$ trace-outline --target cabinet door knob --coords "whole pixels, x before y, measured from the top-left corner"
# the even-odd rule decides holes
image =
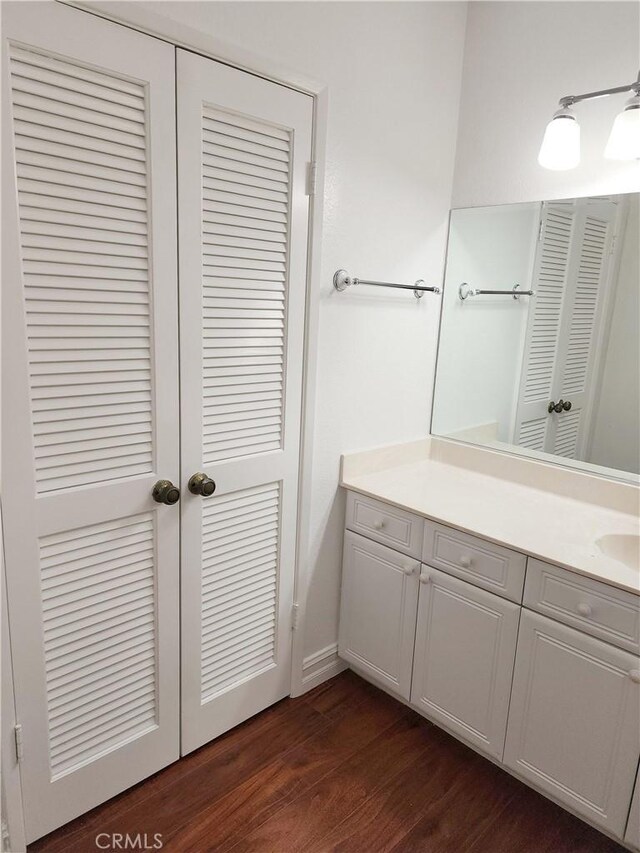
[[[168,505],[173,505],[178,502],[180,495],[180,490],[169,480],[163,479],[157,481],[153,487],[152,494],[154,501]]]
[[[419,579],[420,583],[425,584],[430,583],[431,579],[430,575],[428,573],[422,572],[420,575]]]
[[[629,676],[633,683],[640,684],[640,670],[635,669],[637,670],[632,670],[629,672]]]
[[[577,608],[577,612],[584,617],[590,617],[593,611],[591,606],[587,603],[580,603]]]
[[[384,527],[385,523],[385,521],[381,519],[374,522],[374,529],[379,530],[380,530]]]
[[[473,560],[471,556],[467,555],[460,556],[459,562],[460,566],[464,568],[469,568],[472,566]]]
[[[415,564],[413,565],[404,565],[401,567],[404,574],[408,576],[412,576],[415,572],[416,566]]]
[[[214,493],[216,489],[216,482],[203,473],[199,472],[191,476],[188,485],[189,491],[193,494],[208,497]]]

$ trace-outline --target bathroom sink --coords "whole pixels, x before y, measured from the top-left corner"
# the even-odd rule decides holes
[[[640,535],[628,534],[608,534],[597,539],[595,544],[602,554],[612,559],[622,563],[632,568],[640,568]]]

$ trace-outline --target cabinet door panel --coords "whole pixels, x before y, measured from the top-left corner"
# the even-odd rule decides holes
[[[339,655],[357,669],[404,698],[409,699],[417,600],[417,584],[418,562],[351,532],[346,532],[345,536],[339,642]]]
[[[415,707],[460,735],[479,749],[501,760],[503,749],[520,608],[513,603],[424,565],[421,574],[411,702]]]
[[[634,656],[525,609],[522,614],[505,752],[505,763],[553,797],[619,837],[623,834],[640,751],[640,687],[631,675],[640,665]]]
[[[131,786],[178,757],[178,580],[179,510],[151,499],[156,479],[179,480],[175,172],[174,56],[171,46],[58,3],[26,3],[3,6],[3,196],[3,496],[9,613],[18,717],[24,740],[22,778],[28,842]]]

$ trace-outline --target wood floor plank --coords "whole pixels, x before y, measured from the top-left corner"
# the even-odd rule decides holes
[[[380,691],[372,685],[356,675],[352,671],[348,670],[339,677],[325,682],[303,697],[316,710],[334,719],[353,712],[356,706],[369,699],[380,696]]]
[[[374,790],[357,811],[329,830],[324,837],[316,839],[301,849],[306,853],[318,853],[322,851],[342,851],[352,853],[371,853],[373,843],[377,853],[394,849],[427,814],[432,822],[437,816],[448,812],[452,800],[460,798],[458,792],[475,788],[475,780],[479,775],[480,766],[488,763],[435,727],[431,727],[416,715],[416,725],[425,728],[425,747],[411,764],[394,777],[387,780],[384,785]],[[432,849],[444,852],[448,847],[430,847],[417,845],[414,849],[422,851]],[[469,818],[470,804],[466,803],[463,810],[465,821]],[[459,837],[451,853],[459,853]],[[486,820],[493,819],[491,815],[477,815]]]
[[[408,715],[337,767],[333,773],[325,776],[310,788],[278,811],[267,821],[255,830],[246,832],[232,849],[233,853],[297,851],[322,848],[322,841],[331,827],[355,814],[373,793],[387,786],[393,778],[419,759],[429,747],[430,736],[425,725],[413,715]]]
[[[163,853],[365,853],[591,853],[624,853],[623,848],[532,790],[431,723],[348,671],[299,698],[285,700],[75,821],[29,846],[29,853],[95,853],[97,833],[163,834]]]
[[[470,846],[468,853],[511,853],[515,849],[530,849],[536,853],[625,853],[624,849],[617,843],[512,777],[508,779],[514,790],[514,795],[509,801],[508,808],[503,809]],[[505,780],[499,779],[500,787],[506,787]]]
[[[330,774],[359,750],[370,748],[382,736],[411,713],[389,697],[364,694],[366,698],[353,708],[353,712],[334,719],[333,713],[329,718],[330,724],[298,746],[283,753],[278,759],[238,785],[176,836],[168,849],[198,853],[206,847],[222,853],[241,841],[289,802],[311,787],[320,779]]]
[[[432,790],[425,796],[420,819],[391,849],[395,853],[460,853],[462,838],[465,853],[512,853],[523,850],[532,853],[622,853],[621,847],[525,785],[498,766],[480,756],[462,744],[456,743],[457,756],[450,755],[456,765],[463,769],[458,783],[440,799]]]
[[[28,853],[85,853],[88,837],[95,838],[96,833],[166,833],[167,837],[229,790],[237,781],[252,773],[328,725],[329,720],[302,700],[288,700],[277,705],[230,733],[182,759],[149,779],[31,845]]]

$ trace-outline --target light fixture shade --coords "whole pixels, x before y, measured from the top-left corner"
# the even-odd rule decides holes
[[[619,113],[614,122],[604,153],[605,158],[615,160],[631,160],[640,158],[640,96],[636,95],[628,101],[623,112]]]
[[[552,170],[568,170],[576,167],[580,160],[580,127],[572,111],[568,107],[557,111],[547,126],[538,158],[538,162],[542,167]]]

